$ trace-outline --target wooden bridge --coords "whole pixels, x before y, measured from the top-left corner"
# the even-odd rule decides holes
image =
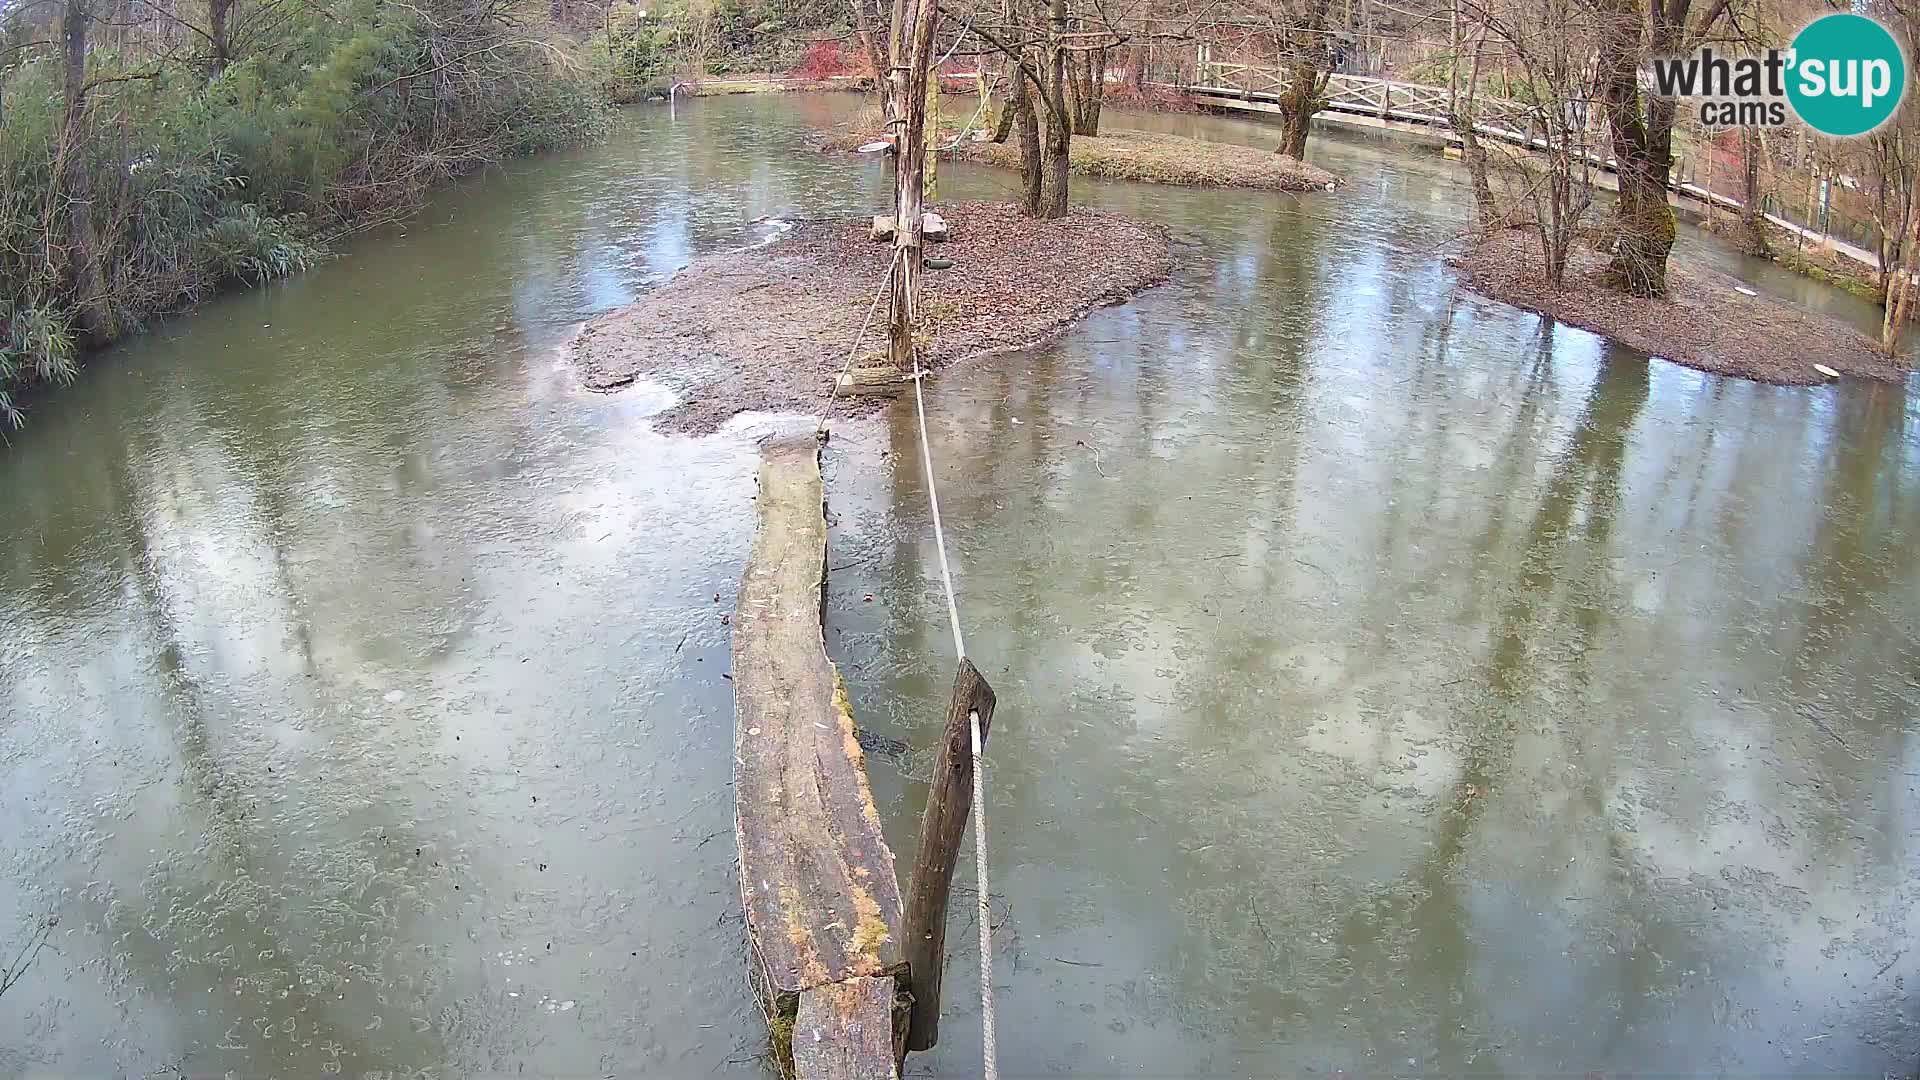
[[[1324,104],[1315,119],[1348,126],[1400,131],[1460,143],[1449,116],[1449,88],[1335,71],[1327,77]],[[1277,114],[1291,81],[1289,71],[1257,65],[1213,60],[1205,43],[1201,44],[1193,84],[1161,86],[1191,96],[1202,105],[1228,110]],[[1475,133],[1484,138],[1543,153],[1548,143],[1531,133],[1532,107],[1514,100],[1478,95],[1474,99]],[[1877,272],[1877,255],[1772,214],[1764,214],[1766,221],[1783,230]],[[1668,198],[1677,205],[1713,206],[1737,215],[1743,208],[1740,202],[1692,183],[1671,183]],[[1616,161],[1603,153],[1588,153],[1586,162],[1600,173],[1604,186],[1615,186]],[[1589,146],[1604,147],[1608,141],[1596,107],[1585,118],[1589,126]]]
[[[1371,127],[1402,124],[1417,128],[1444,129],[1451,137],[1448,88],[1338,72],[1328,75],[1323,116],[1336,122],[1356,117],[1372,120]],[[1212,61],[1203,49],[1193,85],[1179,88],[1196,97],[1220,99],[1224,107],[1256,106],[1249,111],[1278,111],[1257,105],[1276,106],[1289,87],[1289,72],[1247,64]],[[1482,96],[1475,98],[1476,128],[1493,138],[1524,144],[1533,141],[1521,133],[1529,110],[1523,103]]]

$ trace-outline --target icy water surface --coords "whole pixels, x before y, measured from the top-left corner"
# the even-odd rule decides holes
[[[1092,202],[1167,221],[1180,244],[1175,280],[1046,347],[957,369],[930,386],[933,446],[971,651],[999,689],[991,772],[1003,1075],[1272,1075],[1334,1070],[1400,1072],[1909,1072],[1920,1051],[1912,1020],[1916,706],[1920,700],[1920,413],[1901,387],[1780,390],[1696,375],[1456,291],[1436,252],[1462,224],[1465,193],[1447,163],[1399,144],[1324,141],[1314,155],[1352,183],[1332,199],[1081,184]],[[76,388],[42,402],[0,463],[0,949],[58,919],[26,977],[0,1000],[0,1075],[759,1075],[760,1027],[745,981],[732,852],[726,626],[751,527],[754,420],[702,441],[650,433],[662,393],[579,394],[553,350],[578,319],[623,303],[694,256],[756,242],[762,216],[866,211],[885,187],[875,162],[791,153],[804,126],[847,100],[731,98],[629,112],[607,145],[481,177],[296,283],[215,303],[95,362]],[[834,529],[828,638],[875,740],[874,778],[904,863],[951,663],[910,410],[840,432],[828,455]],[[951,967],[942,1045],[911,1072],[977,1075],[978,996],[970,954]],[[1011,194],[1012,176],[948,166],[943,198]],[[1868,320],[1847,300],[1715,254],[1754,281]],[[1242,140],[1261,136],[1242,121],[1124,118]]]

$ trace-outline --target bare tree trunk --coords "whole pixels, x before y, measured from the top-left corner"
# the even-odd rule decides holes
[[[1906,214],[1907,200],[1894,198],[1911,183],[1908,171],[1900,157],[1897,140],[1889,138],[1880,144],[1877,159],[1877,182],[1876,221],[1878,235],[1879,287],[1883,303],[1891,303],[1891,281],[1894,268],[1900,260],[1908,227]]]
[[[1042,153],[1038,120],[1033,101],[1034,89],[1028,76],[1020,65],[1014,65],[1015,91],[1009,103],[1009,109],[1019,133],[1019,143],[1023,189],[1022,212],[1029,217],[1040,217],[1043,182]]]
[[[1108,49],[1100,48],[1077,53],[1077,59],[1069,58],[1067,67],[1072,100],[1071,107],[1073,135],[1098,136],[1104,93]]]
[[[1454,0],[1450,14],[1450,39],[1453,59],[1449,66],[1449,122],[1461,142],[1463,163],[1468,170],[1479,226],[1485,232],[1500,218],[1491,187],[1485,150],[1478,138],[1476,101],[1478,84],[1484,52],[1484,36],[1475,39],[1471,69],[1465,79],[1460,78],[1459,60],[1464,50],[1464,37],[1461,30],[1459,0]]]
[[[1915,255],[1920,252],[1920,182],[1910,182],[1907,187],[1906,215],[1900,259],[1887,273],[1886,300],[1881,339],[1881,350],[1891,355],[1896,351],[1901,334],[1910,316],[1915,270],[1920,261]]]
[[[1676,222],[1667,201],[1669,156],[1651,147],[1638,120],[1618,121],[1610,117],[1610,126],[1615,128],[1615,157],[1618,164],[1619,196],[1616,203],[1618,232],[1608,278],[1631,295],[1642,297],[1663,297],[1667,287],[1667,265],[1676,236]],[[1615,119],[1625,114],[1609,109]],[[1622,153],[1620,146],[1631,147]]]
[[[853,0],[852,4],[855,20],[856,36],[862,49],[863,55],[884,97],[888,71],[887,57],[873,29],[874,19],[867,6],[868,0]]]
[[[64,110],[60,152],[61,160],[60,180],[67,214],[65,273],[74,298],[78,324],[94,345],[111,339],[111,325],[93,216],[92,179],[89,156],[91,139],[90,116],[87,104],[86,64],[91,16],[84,0],[67,0],[62,24]]]
[[[1092,93],[1083,100],[1079,129],[1081,134],[1098,136],[1104,100],[1110,50],[1102,46],[1091,53],[1091,75]]]
[[[1486,151],[1473,128],[1473,121],[1469,118],[1465,124],[1457,128],[1462,142],[1462,159],[1469,173],[1470,184],[1476,207],[1476,219],[1483,230],[1493,228],[1501,218],[1490,183],[1489,169]]]
[[[1671,158],[1672,101],[1649,96],[1643,104],[1637,81],[1640,34],[1636,23],[1631,30],[1622,25],[1603,37],[1600,57],[1603,102],[1616,163],[1619,191],[1616,203],[1617,233],[1609,279],[1633,296],[1658,297],[1666,293],[1666,267],[1676,235],[1675,221],[1667,200]],[[1628,19],[1636,15],[1631,3],[1618,5]]]
[[[1650,43],[1644,16],[1635,0],[1604,0],[1600,10],[1613,20],[1602,37],[1599,52],[1600,88],[1618,175],[1617,234],[1608,278],[1631,295],[1643,297],[1664,296],[1667,284],[1667,265],[1676,236],[1676,220],[1667,202],[1672,162],[1673,99],[1639,92],[1637,69],[1643,55],[1674,53],[1685,30],[1689,0],[1654,5]]]
[[[1012,132],[1016,113],[1016,99],[1025,95],[1024,79],[1016,62],[1009,62],[1005,65],[1006,69],[1005,79],[1008,87],[1006,97],[998,114],[990,139],[996,143],[1005,143]]]
[[[1769,245],[1765,228],[1765,219],[1761,208],[1762,198],[1760,179],[1764,145],[1759,132],[1751,128],[1740,128],[1740,140],[1742,159],[1742,194],[1741,227],[1744,250],[1751,255],[1766,257],[1769,253]]]
[[[1304,160],[1312,115],[1316,110],[1321,84],[1321,73],[1313,64],[1301,63],[1293,67],[1286,93],[1281,96],[1279,103],[1282,119],[1282,137],[1278,153]]]
[[[1054,102],[1041,125],[1041,190],[1036,217],[1047,220],[1064,217],[1068,211],[1071,128],[1060,89],[1056,86],[1049,95]]]
[[[994,143],[1004,143],[1010,134],[1018,107],[1016,103],[1025,97],[1025,83],[1020,70],[1020,61],[1010,56],[1005,64],[1005,76],[1008,86],[1007,99],[998,118],[992,137]],[[1015,16],[1014,0],[1002,0],[1001,14],[1004,23],[1012,24]]]
[[[223,73],[233,59],[230,25],[230,17],[233,0],[208,0],[209,28],[209,39],[212,54],[209,63],[211,74],[216,77]]]
[[[1073,127],[1066,100],[1066,63],[1065,36],[1067,25],[1067,0],[1049,0],[1049,33],[1046,48],[1046,69],[1042,87],[1046,100],[1045,137],[1042,145],[1043,181],[1038,218],[1054,219],[1066,216],[1069,199],[1069,162]]]
[[[933,33],[938,17],[935,0],[915,0],[911,8],[897,1],[891,36],[892,53],[888,83],[888,115],[896,133],[895,234],[896,254],[889,308],[889,359],[902,374],[915,365],[914,329],[918,316],[918,282],[922,265],[923,201],[923,175],[926,147],[925,128]]]
[[[1287,37],[1286,46],[1290,52],[1286,62],[1290,72],[1286,91],[1280,97],[1278,103],[1281,112],[1282,140],[1276,152],[1304,160],[1312,116],[1318,110],[1330,70],[1331,53],[1321,33],[1326,29],[1332,0],[1305,0]]]

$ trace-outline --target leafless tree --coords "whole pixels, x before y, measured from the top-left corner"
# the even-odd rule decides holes
[[[93,175],[87,155],[92,141],[88,94],[93,88],[87,78],[89,35],[93,23],[92,0],[66,0],[61,25],[63,88],[63,123],[57,151],[61,167],[56,170],[67,207],[65,247],[62,269],[75,300],[76,322],[93,343],[102,343],[113,337],[93,210]],[[57,200],[47,201],[47,214],[53,214]]]
[[[1452,0],[1449,13],[1449,124],[1461,143],[1463,164],[1467,167],[1479,227],[1484,231],[1492,228],[1501,217],[1490,185],[1488,154],[1478,135],[1479,117],[1476,105],[1487,45],[1487,22],[1462,11],[1460,0]]]
[[[1581,0],[1490,0],[1463,6],[1500,50],[1508,72],[1505,88],[1510,98],[1525,109],[1524,126],[1532,135],[1528,148],[1500,149],[1497,159],[1480,146],[1487,173],[1499,176],[1504,193],[1503,206],[1493,207],[1496,197],[1491,188],[1475,197],[1487,199],[1483,222],[1524,226],[1536,235],[1544,274],[1551,284],[1559,285],[1592,200],[1593,137],[1589,118],[1596,95],[1596,74],[1591,61],[1607,28]]]
[[[1899,238],[1890,260],[1883,240],[1882,264],[1884,268],[1885,304],[1880,345],[1884,353],[1896,353],[1901,335],[1912,315],[1916,278],[1920,273],[1920,168],[1914,167],[1914,148],[1920,144],[1920,118],[1912,107],[1899,110],[1889,124],[1874,135],[1874,145],[1883,168],[1881,186],[1883,208],[1890,179],[1892,188],[1905,196],[1896,234]],[[1920,5],[1896,1],[1887,3],[1879,13],[1892,27],[1910,57],[1920,42]],[[1889,231],[1882,225],[1883,238]]]
[[[1744,127],[1739,130],[1738,138],[1741,166],[1741,206],[1739,214],[1739,241],[1744,252],[1757,257],[1767,257],[1769,250],[1763,206],[1762,178],[1766,143],[1763,132],[1758,128]]]
[[[1666,294],[1667,266],[1676,235],[1676,223],[1668,199],[1672,165],[1675,102],[1643,89],[1638,73],[1649,57],[1690,52],[1727,24],[1734,0],[1710,0],[1696,14],[1693,0],[1586,0],[1603,27],[1597,50],[1599,84],[1619,183],[1614,248],[1608,278],[1631,295],[1653,298]]]

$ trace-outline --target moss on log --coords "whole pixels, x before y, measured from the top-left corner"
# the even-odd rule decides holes
[[[733,622],[733,681],[736,710],[736,832],[739,845],[742,899],[750,939],[754,982],[777,1028],[793,1031],[792,1042],[812,1041],[813,1062],[865,1061],[874,1023],[871,1004],[883,984],[892,1010],[894,980],[905,970],[900,947],[901,900],[892,853],[884,839],[844,686],[825,653],[821,619],[827,539],[818,443],[811,437],[766,445],[759,475],[759,522]],[[889,1051],[886,1072],[818,1072],[816,1076],[890,1076],[895,1055]]]

